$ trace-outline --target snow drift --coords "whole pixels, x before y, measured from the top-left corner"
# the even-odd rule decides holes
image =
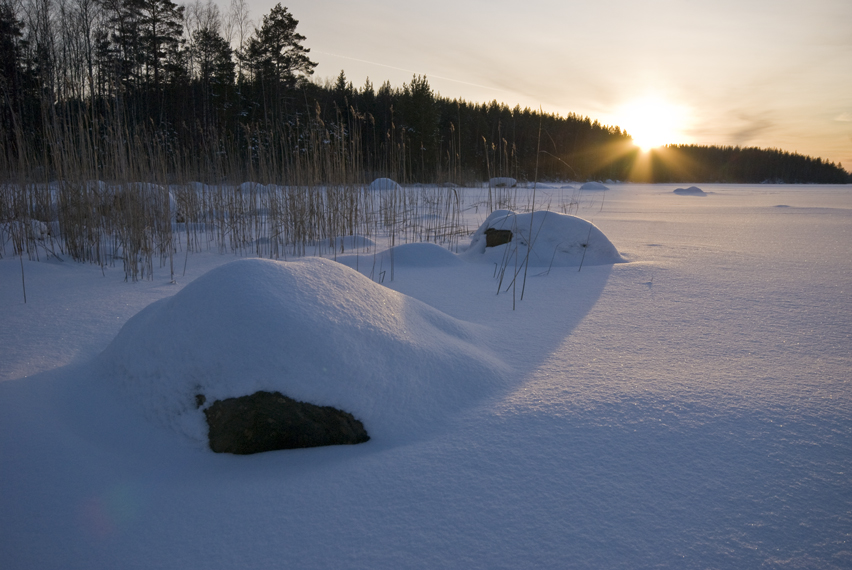
[[[506,377],[503,365],[495,356],[477,346],[478,327],[443,314],[421,302],[385,288],[339,263],[314,258],[291,262],[252,259],[232,262],[208,272],[172,297],[155,302],[130,319],[98,359],[104,380],[117,385],[120,393],[144,411],[145,416],[199,442],[207,441],[203,409],[196,406],[196,394],[204,394],[207,402],[262,391],[278,391],[294,399],[348,411],[361,421],[374,439],[414,436],[430,430],[446,415],[502,385]]]
[[[465,260],[514,265],[516,256],[519,264],[526,259],[528,246],[532,243],[529,255],[529,265],[539,267],[613,264],[624,261],[613,244],[599,229],[589,222],[575,216],[545,211],[538,211],[533,213],[519,214],[506,210],[495,210],[474,233],[470,247],[461,255]],[[512,237],[509,243],[493,247],[486,247],[486,232],[490,229],[511,231]]]

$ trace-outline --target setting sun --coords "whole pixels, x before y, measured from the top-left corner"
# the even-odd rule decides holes
[[[663,100],[655,98],[647,98],[629,102],[618,110],[618,124],[632,136],[634,142],[641,150],[646,152],[653,148],[667,144],[683,142],[681,133],[683,118],[683,111],[676,106]]]

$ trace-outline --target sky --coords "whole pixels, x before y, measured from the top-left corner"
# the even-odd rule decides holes
[[[290,0],[282,3],[294,15],[317,67],[315,78],[335,78],[342,69],[356,87],[363,86],[367,76],[376,87],[388,79],[397,88],[417,74],[426,76],[432,88],[443,96],[475,102],[497,101],[562,114],[574,113],[626,129],[642,147],[668,143],[755,146],[819,156],[852,169],[852,5],[849,0],[719,0],[712,2],[688,0],[603,0],[596,2],[475,0],[466,1],[434,0],[427,2],[316,0]],[[248,0],[256,23],[277,3],[273,0]]]

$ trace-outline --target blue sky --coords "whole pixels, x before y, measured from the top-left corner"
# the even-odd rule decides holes
[[[292,0],[283,3],[300,22],[299,27],[318,66],[315,76],[333,78],[342,70],[357,87],[368,77],[377,86],[387,79],[396,87],[410,80],[414,73],[426,75],[433,88],[444,96],[475,101],[497,101],[564,114],[573,112],[625,128],[639,139],[660,143],[689,143],[770,147],[824,157],[852,169],[852,3],[848,0],[717,0],[713,2],[686,0],[603,0],[596,2],[441,0],[417,3],[393,1]],[[275,4],[275,0],[249,0],[256,22]]]

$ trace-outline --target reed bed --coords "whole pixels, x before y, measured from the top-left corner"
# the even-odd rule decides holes
[[[150,278],[157,267],[170,266],[173,275],[176,255],[204,251],[280,259],[310,255],[337,255],[355,250],[366,251],[385,240],[390,244],[429,241],[456,248],[460,237],[471,231],[462,224],[461,210],[464,205],[458,188],[410,187],[394,190],[371,190],[365,185],[327,186],[288,186],[251,183],[210,185],[201,183],[162,185],[147,183],[108,184],[100,181],[80,183],[63,182],[7,184],[0,185],[0,255],[19,255],[34,260],[50,257],[93,263],[106,267],[122,263],[127,281]]]
[[[36,260],[50,257],[97,264],[103,267],[121,265],[129,282],[153,277],[154,271],[167,266],[172,279],[193,252],[205,251],[279,259],[311,255],[333,256],[413,242],[434,242],[455,251],[474,228],[465,226],[464,210],[518,209],[518,189],[482,187],[472,191],[450,184],[371,189],[368,182],[378,176],[405,172],[404,140],[383,159],[364,155],[358,134],[365,119],[350,109],[349,120],[326,126],[318,117],[269,127],[244,127],[239,140],[199,129],[199,144],[191,157],[166,133],[151,127],[128,132],[119,117],[81,114],[75,128],[51,127],[41,144],[23,144],[27,133],[17,133],[18,147],[0,149],[0,257],[10,254]]]

